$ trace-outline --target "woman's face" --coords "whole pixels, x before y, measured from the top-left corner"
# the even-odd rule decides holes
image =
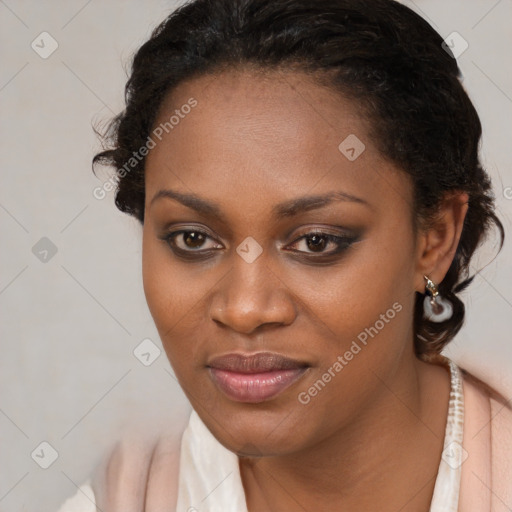
[[[286,454],[310,447],[344,427],[349,428],[388,390],[397,374],[414,359],[412,322],[415,290],[422,291],[423,279],[416,266],[416,241],[412,226],[412,188],[408,177],[379,154],[353,104],[301,74],[270,72],[265,76],[248,71],[230,71],[182,83],[163,103],[152,137],[156,144],[147,156],[145,220],[143,231],[143,276],[146,298],[166,352],[182,388],[207,427],[229,449],[240,454]],[[243,357],[263,353],[279,354],[254,360]]]

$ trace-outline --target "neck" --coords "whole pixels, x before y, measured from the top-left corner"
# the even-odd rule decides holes
[[[375,510],[386,511],[427,510],[431,499],[443,445],[450,390],[449,372],[443,367],[422,362],[412,355],[413,360],[401,365],[399,371],[389,381],[375,376],[380,382],[379,391],[351,423],[336,431],[333,435],[306,449],[288,455],[255,459],[240,459],[240,470],[250,512],[262,510],[352,510]]]

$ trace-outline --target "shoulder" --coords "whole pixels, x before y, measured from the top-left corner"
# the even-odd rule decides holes
[[[492,500],[498,499],[512,505],[512,399],[508,399],[501,393],[485,382],[467,371],[462,370],[464,389],[465,411],[466,420],[476,427],[471,431],[471,436],[474,441],[480,439],[479,444],[486,443],[490,460],[491,486]]]
[[[177,497],[181,440],[185,425],[171,425],[167,429],[143,431],[138,428],[131,428],[120,437],[101,457],[89,478],[82,485],[75,494],[62,505],[58,512],[96,512],[96,510],[166,510],[170,512],[174,509]]]
[[[153,432],[149,435],[140,431],[132,431],[121,438],[103,458],[94,471],[91,480],[91,485],[94,491],[97,507],[101,510],[146,510],[156,506],[155,510],[173,510],[177,499],[179,467],[182,430],[172,427],[167,431]]]
[[[461,367],[461,371],[463,378],[464,386],[469,389],[469,391],[477,395],[487,401],[488,399],[491,409],[491,416],[492,422],[501,427],[510,427],[512,424],[512,398],[508,398],[489,384]]]
[[[461,368],[465,391],[465,395],[468,395],[467,406],[469,409],[467,414],[474,414],[474,409],[481,410],[481,404],[488,404],[489,418],[482,418],[482,421],[487,421],[491,425],[492,433],[501,437],[502,434],[509,434],[505,437],[511,438],[512,432],[512,398],[507,398],[500,392],[484,381],[465,370]]]
[[[96,512],[96,502],[90,479],[87,479],[79,488],[75,494],[64,502],[57,512]]]

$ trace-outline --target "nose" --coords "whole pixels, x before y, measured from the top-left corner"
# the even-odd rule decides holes
[[[231,270],[220,283],[218,288],[213,295],[210,308],[210,316],[212,320],[242,334],[250,334],[269,325],[290,325],[296,317],[296,310],[290,289],[268,265],[263,256],[250,264],[237,256]]]

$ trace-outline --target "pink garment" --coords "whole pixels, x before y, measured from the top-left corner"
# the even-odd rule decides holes
[[[464,411],[463,446],[468,455],[462,466],[458,512],[510,512],[512,508],[512,408],[509,403],[480,380],[461,369],[463,377]],[[97,508],[103,512],[170,512],[175,510],[178,484],[180,433],[142,440],[137,436],[125,437],[98,467],[92,479]]]
[[[467,459],[462,466],[461,483],[459,506],[459,511],[508,512],[512,511],[512,409],[509,403],[485,384],[463,370],[463,379],[465,406],[464,439],[463,446],[468,453]]]

